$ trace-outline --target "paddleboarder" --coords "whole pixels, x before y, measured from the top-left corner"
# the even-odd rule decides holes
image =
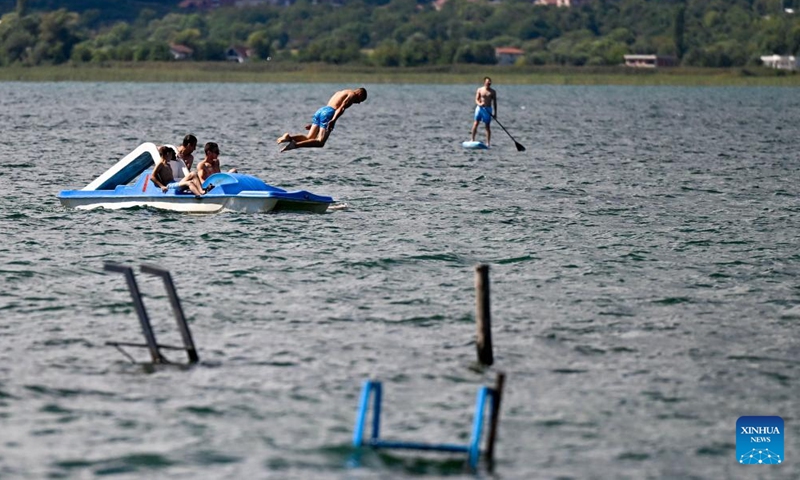
[[[476,133],[479,123],[485,123],[486,133],[486,146],[491,147],[491,131],[490,124],[492,119],[497,113],[497,95],[495,90],[491,88],[492,82],[491,77],[485,77],[483,86],[477,89],[475,98],[476,106],[474,116],[474,122],[471,131],[471,141],[475,142]]]

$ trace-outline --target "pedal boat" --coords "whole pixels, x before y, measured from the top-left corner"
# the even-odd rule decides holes
[[[101,208],[114,209],[145,207],[181,212],[198,213],[212,213],[225,210],[249,213],[265,212],[298,211],[324,213],[333,201],[331,197],[318,195],[302,190],[288,191],[270,185],[258,178],[250,175],[231,173],[216,173],[205,180],[203,188],[214,187],[204,195],[197,197],[189,191],[168,190],[165,194],[150,179],[152,170],[159,155],[155,143],[144,143],[84,188],[79,190],[63,190],[57,196],[64,207],[85,210]]]

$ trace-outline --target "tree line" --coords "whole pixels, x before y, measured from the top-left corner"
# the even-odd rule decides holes
[[[462,63],[495,64],[495,47],[518,47],[526,53],[516,61],[526,65],[619,65],[627,53],[674,55],[685,66],[726,67],[757,64],[763,54],[800,54],[800,0],[594,0],[580,6],[568,8],[535,5],[529,0],[451,0],[435,2],[416,0],[346,0],[341,3],[313,0],[298,0],[288,6],[265,5],[185,13],[168,1],[149,3],[159,8],[117,9],[116,17],[98,8],[43,10],[33,9],[26,0],[16,0],[12,8],[6,4],[0,23],[0,65],[22,64],[29,65],[117,61],[171,61],[170,45],[179,44],[193,49],[192,59],[200,61],[224,60],[227,47],[234,45],[247,47],[254,61],[355,63],[397,67]],[[83,0],[84,6],[102,6],[104,2]]]

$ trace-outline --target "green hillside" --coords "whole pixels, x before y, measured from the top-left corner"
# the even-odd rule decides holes
[[[0,0],[7,10],[0,24],[0,65],[28,65],[122,61],[175,61],[178,52],[184,61],[225,61],[228,46],[241,46],[252,62],[317,62],[388,67],[407,67],[497,63],[495,47],[512,47],[521,51],[514,60],[518,66],[619,66],[625,54],[655,54],[671,56],[683,67],[757,67],[761,55],[800,55],[800,13],[800,0],[593,0],[571,8],[535,5],[529,0],[450,0],[432,3],[413,0],[349,0],[340,5],[320,0],[299,0],[288,6],[265,5],[190,12],[175,7],[175,1],[95,0],[74,1],[31,0],[24,16],[17,15],[10,0]],[[46,10],[61,5],[67,10]]]
[[[91,15],[96,15],[98,20],[103,22],[124,21],[132,21],[136,19],[142,10],[147,9],[154,11],[156,15],[163,16],[168,12],[176,9],[180,0],[28,0],[24,2],[28,11],[50,11],[62,9],[83,14],[88,11],[96,11]],[[14,11],[17,7],[18,0],[0,0],[0,15]]]

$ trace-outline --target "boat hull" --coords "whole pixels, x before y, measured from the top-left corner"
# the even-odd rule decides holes
[[[199,198],[192,196],[167,196],[156,198],[144,196],[138,197],[127,196],[123,197],[67,196],[62,194],[59,198],[63,206],[79,210],[108,209],[112,210],[119,209],[148,207],[163,210],[187,213],[214,213],[222,211],[233,211],[247,213],[256,213],[290,211],[296,211],[316,213],[325,213],[330,203],[325,202],[289,200],[262,195],[244,196],[220,196],[214,197],[210,195]]]

